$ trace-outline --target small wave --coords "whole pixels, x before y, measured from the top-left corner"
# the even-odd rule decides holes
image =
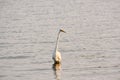
[[[25,59],[30,57],[32,56],[9,56],[5,57],[0,57],[0,59]]]
[[[6,75],[0,75],[0,79],[2,77],[6,77]]]
[[[16,71],[47,71],[52,69],[49,68],[34,68],[32,69],[19,70],[13,70]]]

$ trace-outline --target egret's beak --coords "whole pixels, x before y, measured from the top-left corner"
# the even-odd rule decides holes
[[[64,30],[60,29],[60,32],[62,32],[66,33]]]

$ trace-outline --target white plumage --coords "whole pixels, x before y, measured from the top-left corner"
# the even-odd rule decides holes
[[[52,56],[52,58],[54,61],[54,63],[61,63],[61,54],[58,50],[58,46],[60,35],[61,31],[62,32],[66,33],[64,30],[60,29],[58,34],[56,44],[54,52]]]
[[[54,63],[60,63],[61,61],[61,53],[58,51],[57,50],[53,56]]]

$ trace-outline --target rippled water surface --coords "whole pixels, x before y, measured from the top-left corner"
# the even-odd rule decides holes
[[[0,80],[120,80],[120,0],[0,0]],[[57,65],[53,65],[53,61],[51,57],[55,47],[55,44],[58,31],[61,27],[63,29],[68,33],[61,33],[60,37],[59,50],[62,55],[62,64]]]

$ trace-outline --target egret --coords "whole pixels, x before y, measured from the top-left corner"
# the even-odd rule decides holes
[[[54,59],[54,64],[58,64],[61,63],[61,54],[58,50],[58,46],[60,35],[61,32],[67,33],[63,30],[61,28],[58,33],[56,44],[54,52],[52,56],[53,61]]]

